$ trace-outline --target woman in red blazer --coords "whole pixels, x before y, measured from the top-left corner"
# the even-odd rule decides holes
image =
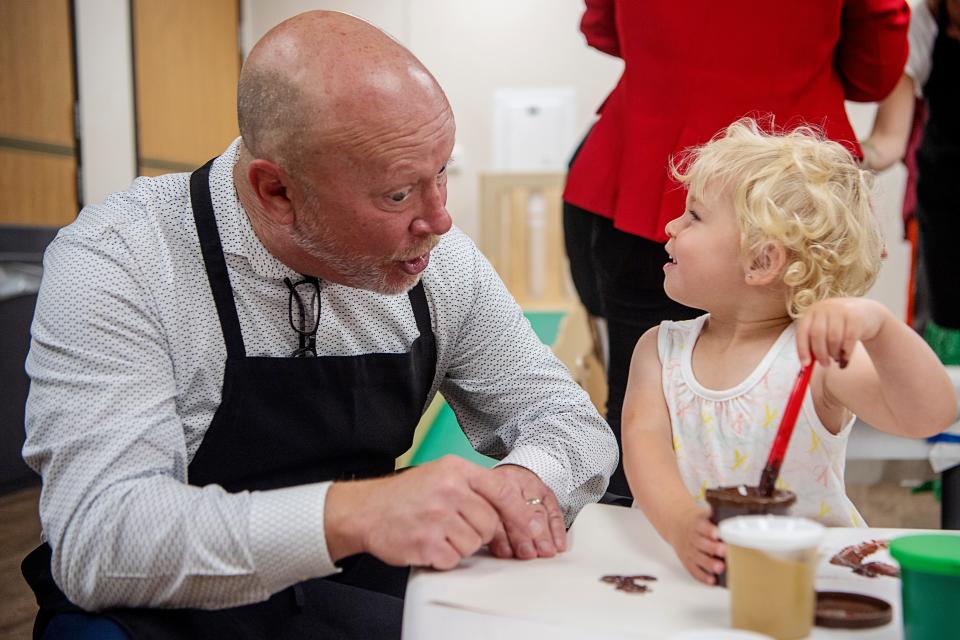
[[[619,440],[620,413],[632,349],[642,333],[665,319],[685,319],[699,314],[667,299],[662,288],[666,223],[684,212],[685,191],[668,177],[667,164],[671,155],[707,140],[740,116],[769,117],[778,129],[805,123],[821,126],[828,137],[846,144],[859,157],[860,150],[844,109],[844,100],[875,101],[883,99],[898,81],[906,61],[909,8],[905,0],[643,0],[589,0],[580,26],[590,46],[624,59],[624,74],[599,111],[599,118],[572,163],[564,193],[566,240],[576,285],[589,312],[606,317],[609,339],[607,418]],[[611,480],[610,492],[630,495],[621,467]]]

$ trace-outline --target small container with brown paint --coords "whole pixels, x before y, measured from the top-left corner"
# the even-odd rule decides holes
[[[796,500],[796,496],[793,492],[782,490],[775,490],[773,496],[764,496],[759,493],[757,487],[738,485],[706,489],[706,499],[711,507],[711,515],[710,520],[716,525],[729,518],[745,515],[786,515]],[[725,572],[716,576],[718,586],[726,586],[726,577]]]

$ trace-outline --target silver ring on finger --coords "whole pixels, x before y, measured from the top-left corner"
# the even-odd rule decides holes
[[[544,504],[542,499],[538,497],[534,497],[526,500],[527,504],[533,506],[540,505]]]

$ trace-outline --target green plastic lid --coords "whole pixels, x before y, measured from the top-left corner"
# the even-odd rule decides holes
[[[904,536],[891,541],[889,547],[890,554],[900,563],[902,569],[952,576],[960,576],[960,535],[928,534]]]

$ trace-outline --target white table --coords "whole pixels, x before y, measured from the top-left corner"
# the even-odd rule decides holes
[[[530,561],[502,560],[480,553],[451,571],[414,570],[408,583],[402,636],[410,640],[550,637],[554,639],[592,638],[602,640],[645,638],[664,640],[682,631],[729,628],[729,591],[700,584],[689,575],[639,510],[596,504],[586,506],[572,527],[568,551],[553,558]],[[841,547],[871,539],[887,539],[915,531],[899,529],[829,529],[819,555],[817,590],[849,591],[881,597],[894,607],[894,622],[873,630],[834,630],[815,627],[811,638],[901,639],[900,580],[887,577],[867,578],[853,574],[849,569],[828,564],[829,558]],[[640,595],[620,592],[599,578],[607,574],[652,574],[658,578],[651,593]],[[871,559],[890,560],[878,554]]]

